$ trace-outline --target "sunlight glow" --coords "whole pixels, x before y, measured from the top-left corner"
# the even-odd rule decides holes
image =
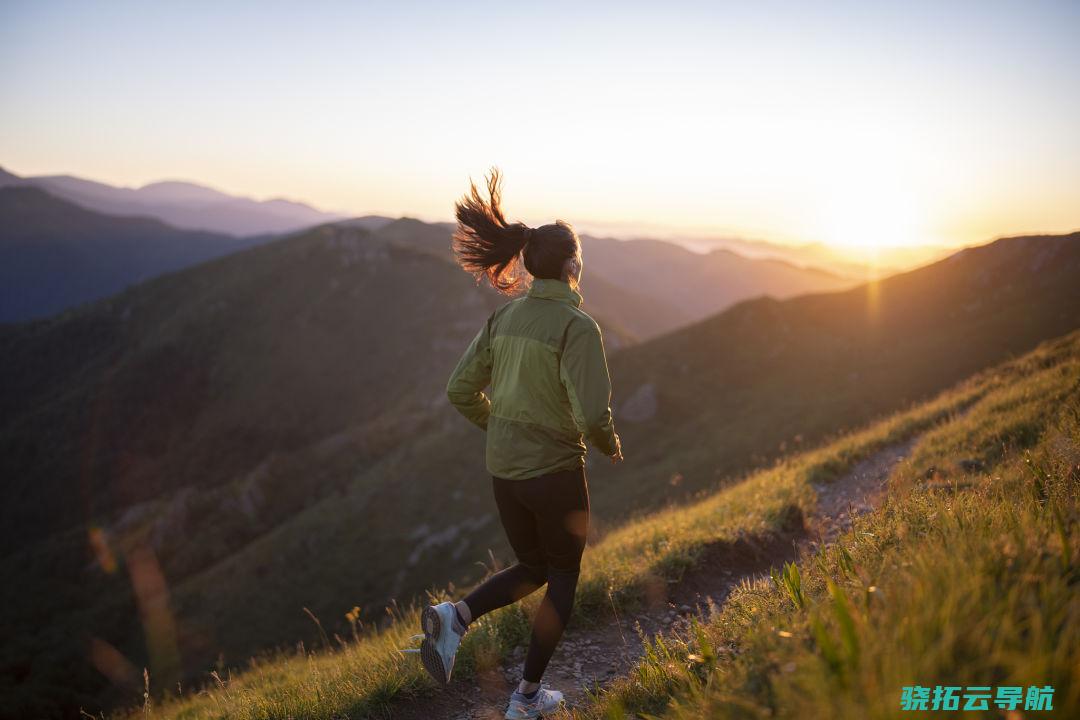
[[[820,238],[839,250],[865,259],[884,250],[927,244],[926,227],[926,211],[903,188],[892,186],[883,178],[861,178],[861,183],[847,182],[834,188],[825,201],[825,216]]]
[[[261,5],[229,4],[208,18],[186,4],[64,6],[48,1],[12,5],[0,25],[0,61],[8,70],[0,88],[0,165],[20,175],[70,173],[123,186],[184,178],[242,195],[301,199],[328,210],[447,220],[466,183],[496,164],[505,172],[507,209],[513,217],[537,224],[563,218],[582,228],[617,221],[634,237],[638,226],[787,243],[826,243],[853,257],[894,247],[985,242],[990,234],[1070,231],[1080,220],[1080,133],[1075,133],[1080,94],[1063,91],[1075,85],[1080,59],[1075,41],[1080,5],[1066,2],[980,6],[898,3],[845,5],[677,3],[670,6],[571,4],[518,5],[496,13],[474,3]]]

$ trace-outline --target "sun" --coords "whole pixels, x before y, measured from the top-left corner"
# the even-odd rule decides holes
[[[863,260],[871,260],[889,250],[912,247],[925,243],[926,212],[912,195],[894,182],[866,178],[864,183],[847,181],[830,187],[823,203],[822,222],[819,232],[820,239],[838,251]]]

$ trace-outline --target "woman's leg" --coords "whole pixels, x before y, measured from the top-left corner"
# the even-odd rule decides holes
[[[520,599],[547,583],[548,588],[535,616],[523,674],[524,681],[531,685],[538,684],[570,618],[579,574],[580,562],[586,543],[590,509],[587,483],[583,467],[525,480],[494,479],[495,497],[504,529],[518,559],[516,564],[493,575],[472,591],[464,600],[473,619]]]
[[[570,618],[580,570],[580,562],[586,543],[590,507],[584,467],[575,470],[557,473],[526,481],[519,488],[521,501],[536,515],[539,535],[547,563],[547,589],[534,618],[530,642],[524,665],[523,680],[530,686],[538,685]]]
[[[494,496],[504,530],[517,558],[515,564],[491,576],[471,591],[464,601],[471,617],[463,619],[470,622],[489,612],[514,602],[537,590],[547,582],[547,567],[536,518],[531,510],[518,499],[516,483],[523,481],[493,477]]]

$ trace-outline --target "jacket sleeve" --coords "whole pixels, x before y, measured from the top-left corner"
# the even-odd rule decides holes
[[[605,455],[613,455],[618,448],[610,404],[611,396],[610,378],[600,330],[594,321],[575,318],[566,329],[560,363],[560,377],[569,398],[576,424],[589,441]]]
[[[490,343],[490,316],[468,347],[453,371],[447,385],[447,396],[452,405],[469,420],[481,428],[486,430],[491,407],[490,400],[482,390],[490,383],[492,364],[492,359]]]

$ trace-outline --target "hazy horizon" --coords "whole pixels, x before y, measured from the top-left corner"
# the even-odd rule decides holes
[[[972,242],[912,245],[878,246],[855,248],[831,245],[824,241],[808,239],[779,240],[720,233],[706,228],[685,228],[667,227],[653,223],[636,223],[585,219],[575,221],[574,226],[581,234],[624,240],[658,240],[673,243],[693,252],[704,254],[720,249],[732,250],[748,258],[774,258],[798,265],[834,271],[849,262],[866,269],[879,268],[886,271],[901,271],[934,261],[954,251],[991,242],[1002,237],[1044,234],[1040,231],[999,234]],[[414,213],[387,215],[376,213],[353,214],[331,208],[320,207],[304,198],[275,195],[256,197],[209,185],[196,179],[165,177],[145,183],[128,185],[111,185],[119,189],[134,190],[161,184],[178,183],[202,187],[234,197],[263,202],[281,200],[303,204],[321,212],[341,214],[343,218],[358,218],[366,215],[399,218],[411,218],[430,223],[454,222],[453,216],[423,217]],[[23,178],[71,177],[100,184],[98,179],[62,172],[34,174],[20,173],[0,162],[0,169]],[[805,251],[805,257],[799,257],[799,251]],[[873,277],[878,277],[878,271],[873,271]]]
[[[298,8],[235,5],[218,9],[112,3],[102,7],[49,2],[0,9],[0,98],[9,110],[0,120],[0,160],[19,175],[68,174],[127,187],[176,178],[259,199],[282,197],[350,215],[410,216],[429,221],[451,220],[453,202],[493,164],[504,170],[508,215],[536,225],[562,217],[588,233],[619,227],[650,237],[728,237],[785,244],[824,243],[855,256],[889,246],[962,246],[1014,234],[1068,232],[1080,226],[1080,138],[1071,126],[1080,112],[1080,97],[1068,91],[1080,75],[1080,6],[1063,2],[936,5],[840,4],[823,9],[782,2],[753,8],[684,5],[659,15],[640,5],[520,8],[472,5],[318,3]]]

